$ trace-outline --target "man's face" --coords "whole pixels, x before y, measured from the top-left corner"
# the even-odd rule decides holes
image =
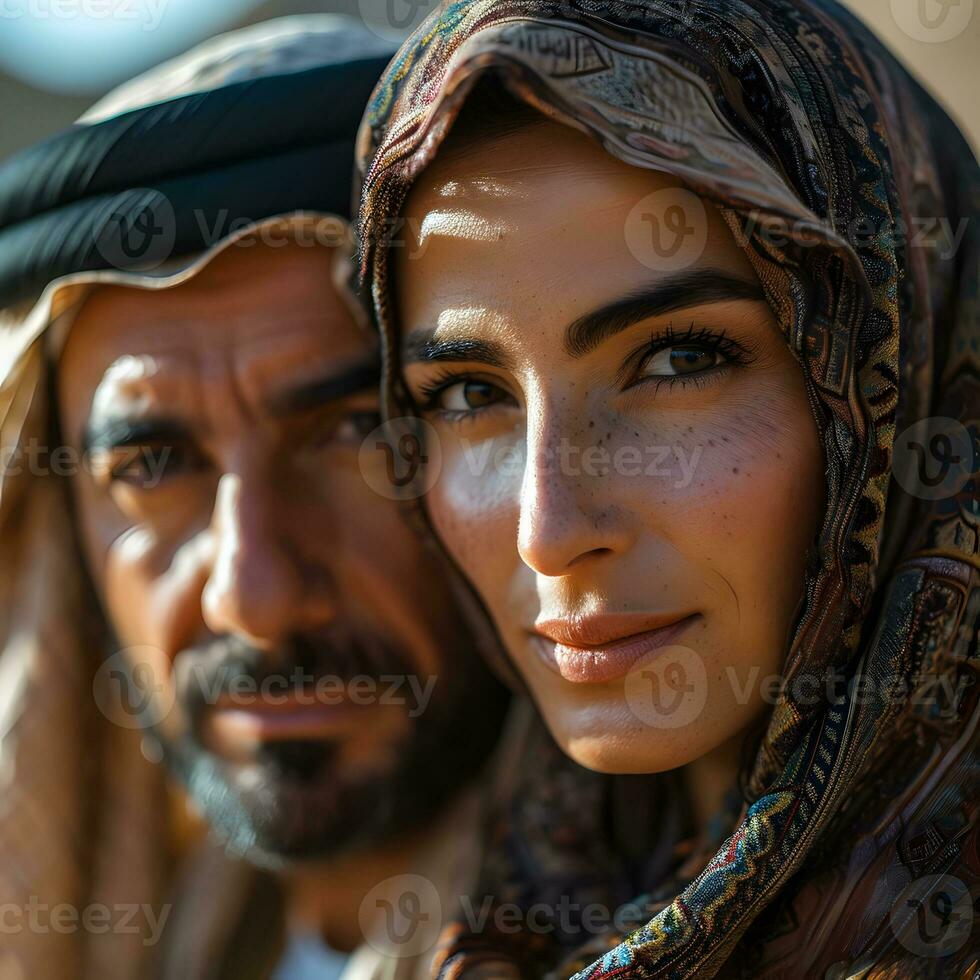
[[[324,854],[381,838],[426,817],[490,749],[503,702],[451,600],[441,559],[423,548],[399,506],[366,486],[358,455],[365,437],[377,424],[377,353],[372,335],[355,321],[332,282],[331,254],[325,247],[231,247],[190,282],[162,291],[103,286],[89,297],[72,328],[56,378],[63,440],[84,454],[87,462],[72,484],[83,551],[131,682],[149,696],[150,721],[169,758],[208,817],[241,847],[260,853],[290,856]]]

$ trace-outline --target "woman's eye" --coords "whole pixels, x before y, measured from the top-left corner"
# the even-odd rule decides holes
[[[506,400],[510,398],[504,390],[488,382],[476,380],[454,383],[442,389],[437,400],[437,406],[444,411],[465,413],[481,409]]]
[[[717,366],[724,362],[724,356],[717,351],[700,345],[675,345],[658,351],[647,359],[641,370],[641,376],[679,376],[697,373]]]

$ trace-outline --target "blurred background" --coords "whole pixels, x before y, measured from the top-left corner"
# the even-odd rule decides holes
[[[215,34],[274,17],[315,12],[341,13],[359,17],[384,37],[396,40],[422,19],[438,0],[88,0],[0,0],[0,159],[69,124],[102,94],[121,82]],[[970,138],[975,152],[980,144],[980,100],[977,96],[980,52],[980,17],[974,9],[980,0],[846,0],[847,5],[863,18],[942,101]]]

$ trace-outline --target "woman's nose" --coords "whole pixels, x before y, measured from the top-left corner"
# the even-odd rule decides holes
[[[615,504],[615,474],[607,453],[597,452],[591,440],[569,435],[580,428],[546,410],[536,417],[529,411],[527,455],[520,493],[518,548],[522,559],[534,572],[551,577],[566,575],[580,563],[624,552],[629,546],[631,539],[626,513]]]
[[[290,504],[258,477],[248,478],[235,474],[223,474],[218,485],[210,532],[214,538],[214,555],[202,596],[202,611],[206,625],[213,633],[238,635],[259,648],[274,648],[296,633],[329,623],[335,614],[322,576],[311,576],[287,530],[283,512]]]

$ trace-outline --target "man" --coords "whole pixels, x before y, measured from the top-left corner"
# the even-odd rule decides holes
[[[0,168],[0,479],[0,978],[275,977],[399,978],[425,976],[443,902],[459,893],[476,803],[463,787],[479,772],[497,737],[505,696],[482,664],[439,556],[423,550],[399,503],[365,485],[383,486],[387,458],[370,435],[377,426],[377,343],[347,291],[350,243],[344,226],[355,123],[386,56],[376,39],[326,18],[302,18],[229,35],[113,93],[76,127]],[[168,801],[161,760],[178,776],[220,844],[195,839],[193,819]]]

